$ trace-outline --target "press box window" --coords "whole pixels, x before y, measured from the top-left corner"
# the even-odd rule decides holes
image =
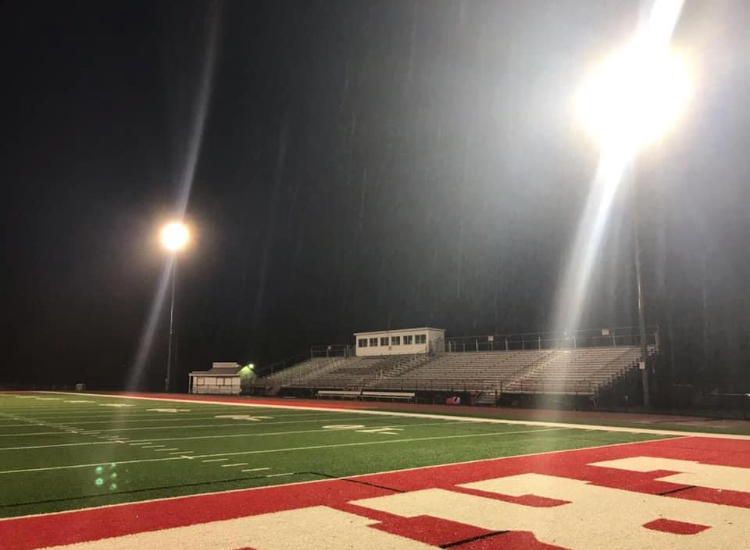
[[[405,335],[404,338],[404,345],[412,345],[413,343],[414,336],[412,335]]]
[[[391,339],[391,346],[400,345],[400,336],[392,336]]]
[[[377,347],[378,345],[378,339],[376,338],[370,338],[369,341],[369,346],[372,347]]]
[[[358,347],[362,348],[363,347],[367,347],[367,339],[359,339],[358,343]]]
[[[426,335],[422,334],[415,336],[415,343],[418,344],[425,344],[426,342]]]
[[[388,346],[388,337],[381,337],[380,340],[380,345],[383,346]]]

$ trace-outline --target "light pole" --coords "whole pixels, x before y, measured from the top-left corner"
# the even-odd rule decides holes
[[[633,165],[638,152],[649,143],[657,139],[669,129],[685,106],[688,98],[688,77],[683,63],[669,51],[668,42],[655,40],[653,36],[644,35],[638,37],[622,51],[611,57],[593,74],[580,91],[578,105],[582,118],[600,142],[603,158],[617,159],[622,165],[621,180],[625,171],[630,172],[628,180],[634,184]],[[632,214],[636,283],[643,396],[644,405],[650,405],[649,377],[646,365],[648,357],[642,275],[642,263],[637,202],[633,199]]]
[[[177,253],[183,249],[187,244],[189,239],[189,232],[186,226],[180,222],[173,222],[165,225],[161,232],[161,240],[164,247],[171,254],[171,293],[168,354],[165,384],[165,392],[169,393],[171,389],[171,373],[172,359],[174,316],[175,293],[177,262]]]

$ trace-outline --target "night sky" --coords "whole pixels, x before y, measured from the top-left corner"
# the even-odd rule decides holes
[[[449,336],[540,331],[554,328],[556,296],[598,158],[598,150],[573,109],[576,90],[595,61],[630,38],[642,12],[642,2],[619,0],[471,0],[155,2],[0,1],[2,53],[2,168],[3,340],[0,382],[86,383],[95,388],[119,388],[127,381],[165,264],[157,231],[176,211],[186,171],[204,75],[210,92],[186,219],[193,228],[193,242],[179,261],[177,291],[177,384],[186,387],[187,373],[219,360],[267,364],[323,343],[350,343],[353,331],[428,325],[445,328]],[[750,3],[743,1],[687,0],[673,43],[689,58],[695,88],[687,111],[668,137],[639,156],[634,194],[619,194],[581,325],[587,327],[636,325],[632,245],[632,209],[639,208],[643,239],[648,323],[660,325],[665,345],[660,369],[679,381],[718,384],[736,389],[750,379],[750,70]],[[139,388],[159,389],[166,361],[167,310],[163,308]]]

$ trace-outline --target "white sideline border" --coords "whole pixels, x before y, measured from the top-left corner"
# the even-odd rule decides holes
[[[238,402],[234,403],[219,401],[183,399],[156,397],[133,396],[87,393],[86,396],[126,399],[136,399],[158,401],[200,403],[214,405],[234,405],[240,407],[246,407],[308,410],[383,416],[393,416],[427,418],[442,420],[450,420],[462,422],[486,423],[579,429],[583,430],[684,437],[703,437],[721,439],[750,440],[750,435],[709,433],[693,431],[667,430],[648,428],[635,428],[541,421],[517,420],[478,417],[445,415],[430,413],[421,413],[393,412],[348,408],[336,408],[312,407],[301,405],[275,405]],[[81,395],[76,393],[44,391],[35,393],[50,393],[68,395]]]

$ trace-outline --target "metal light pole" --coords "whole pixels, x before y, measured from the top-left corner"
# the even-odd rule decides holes
[[[169,338],[167,364],[165,383],[165,392],[168,393],[171,391],[171,366],[172,360],[174,316],[175,292],[175,287],[177,264],[177,257],[175,253],[172,258],[171,273],[171,298],[169,324]]]
[[[165,392],[170,393],[171,387],[172,353],[173,345],[175,292],[176,282],[177,260],[177,253],[186,246],[189,238],[189,232],[186,226],[179,222],[174,222],[165,226],[161,233],[162,244],[171,254],[171,297],[169,327],[169,342],[165,383]]]
[[[649,374],[647,366],[648,352],[646,338],[645,309],[642,280],[642,266],[639,227],[638,209],[636,206],[633,210],[634,242],[634,259],[636,275],[637,299],[639,330],[640,350],[641,372],[643,396],[643,404],[648,407],[650,404],[650,397]],[[634,189],[630,191],[635,194]]]

